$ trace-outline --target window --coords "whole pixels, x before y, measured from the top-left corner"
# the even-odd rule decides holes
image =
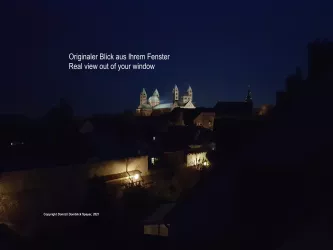
[[[152,157],[151,159],[151,163],[154,165],[157,163],[158,159],[159,158],[156,158]]]

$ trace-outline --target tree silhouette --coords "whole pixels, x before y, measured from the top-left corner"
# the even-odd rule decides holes
[[[62,125],[72,121],[74,116],[73,108],[71,106],[65,99],[61,99],[57,105],[52,108],[51,109],[45,116],[45,120],[50,124],[55,125]]]
[[[72,108],[66,100],[61,99],[59,103],[55,106],[43,117],[42,122],[43,126],[41,130],[42,132],[41,141],[40,145],[42,145],[40,149],[44,153],[41,155],[48,155],[59,163],[71,163],[74,161],[84,161],[91,153],[89,147],[89,143],[79,131],[76,123],[74,119],[74,113]]]

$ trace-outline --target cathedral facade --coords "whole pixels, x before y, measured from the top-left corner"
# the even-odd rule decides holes
[[[171,112],[175,108],[179,108],[194,109],[195,107],[193,103],[193,92],[191,87],[188,88],[185,95],[180,96],[178,87],[175,85],[172,92],[173,100],[171,103],[160,103],[160,96],[157,88],[149,98],[145,89],[143,89],[140,95],[140,104],[136,110],[136,114],[142,116],[150,116],[153,114],[159,114]]]

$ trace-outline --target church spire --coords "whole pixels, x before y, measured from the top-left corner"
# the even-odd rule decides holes
[[[173,100],[174,102],[179,100],[179,91],[177,85],[175,85],[175,86],[172,93],[173,93]]]
[[[245,102],[252,102],[252,95],[250,87],[250,85],[248,85],[248,90],[246,98],[245,97]]]
[[[147,94],[144,88],[143,88],[140,94],[140,105],[148,103],[147,102]]]
[[[159,97],[159,93],[157,89],[156,88],[153,94],[153,96],[155,96]]]
[[[192,103],[193,99],[193,92],[191,87],[190,84],[187,90],[187,94],[189,98],[189,102],[190,100]]]

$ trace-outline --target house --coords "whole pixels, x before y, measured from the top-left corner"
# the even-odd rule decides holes
[[[206,108],[198,107],[200,108],[192,109],[174,109],[173,114],[173,118],[175,122],[176,120],[175,124],[180,125],[191,126],[195,126],[213,130],[214,127],[215,113],[214,109],[210,108]]]

